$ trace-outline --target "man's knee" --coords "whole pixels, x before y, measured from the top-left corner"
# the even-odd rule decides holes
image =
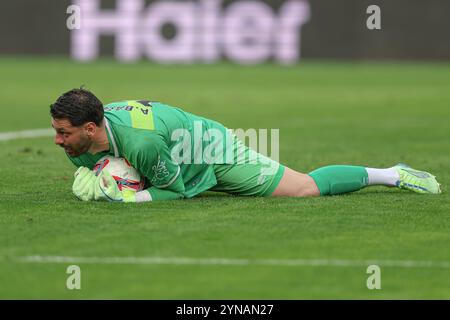
[[[312,178],[308,175],[307,174],[303,174],[302,181],[299,185],[297,190],[295,194],[295,196],[300,197],[320,196],[320,192],[316,184]]]
[[[303,197],[314,196],[319,196],[320,194],[319,190],[316,184],[313,179],[309,175],[297,172],[293,170],[286,167],[285,173],[278,186],[272,195],[275,196]]]

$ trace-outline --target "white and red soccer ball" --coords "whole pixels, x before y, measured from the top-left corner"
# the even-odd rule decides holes
[[[100,159],[95,165],[93,169],[94,173],[98,176],[102,170],[106,169],[110,173],[117,183],[120,190],[126,189],[130,189],[136,191],[143,190],[145,183],[145,178],[133,167],[131,165],[125,158],[117,158],[109,155]]]

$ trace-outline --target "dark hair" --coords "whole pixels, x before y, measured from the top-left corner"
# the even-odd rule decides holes
[[[71,125],[77,127],[89,122],[93,122],[98,126],[101,124],[104,114],[103,106],[100,100],[91,92],[82,87],[78,89],[73,89],[65,93],[58,98],[55,103],[50,105],[50,114],[55,119],[66,119],[70,121]]]

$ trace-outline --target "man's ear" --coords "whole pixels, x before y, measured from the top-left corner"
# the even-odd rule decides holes
[[[84,128],[88,136],[92,137],[96,132],[97,128],[97,125],[93,122],[89,122],[84,125]]]

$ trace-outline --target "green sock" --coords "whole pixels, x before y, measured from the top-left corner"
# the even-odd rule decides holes
[[[333,195],[351,192],[359,190],[368,185],[368,175],[366,169],[360,166],[336,165],[332,165],[319,168],[309,173],[317,185],[321,195]]]

